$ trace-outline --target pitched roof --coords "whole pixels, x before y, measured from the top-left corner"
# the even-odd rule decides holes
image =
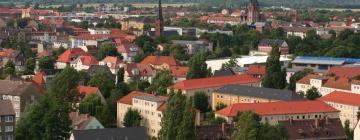
[[[158,108],[157,110],[160,111],[166,110],[167,105],[165,105],[166,103],[166,101],[168,97],[164,96],[157,96],[153,94],[146,93],[138,91],[132,91],[132,92],[125,96],[121,98],[116,102],[124,104],[132,105],[132,99],[135,98],[142,98],[154,100],[155,101],[156,99],[156,103],[158,101],[164,101]],[[149,97],[150,95],[150,98]]]
[[[1,80],[0,81],[0,94],[11,95],[16,96],[20,96],[24,94],[33,93],[38,93],[39,95],[42,93],[41,88],[37,87],[37,86],[35,83],[31,82],[19,81]]]
[[[189,69],[188,67],[182,66],[172,66],[174,67],[170,67],[171,74],[175,77],[186,77],[187,73]]]
[[[254,112],[259,115],[275,115],[290,114],[294,114],[315,113],[335,112],[339,112],[339,111],[332,107],[321,101],[292,101],[290,102],[277,102],[255,103],[242,103],[234,104],[216,112],[216,114],[217,114],[225,116],[232,116],[230,117],[236,116],[238,112],[242,112],[245,111],[250,110]]]
[[[253,64],[255,65],[249,65],[248,71],[247,74],[252,75],[265,75],[265,66],[263,65],[259,65]]]
[[[98,87],[84,86],[78,86],[78,90],[80,94],[89,94],[96,93],[100,91]]]
[[[343,104],[356,106],[360,106],[360,94],[346,92],[338,91],[334,91],[322,97],[319,100],[332,102],[339,103]]]
[[[70,62],[77,57],[83,54],[86,54],[86,52],[80,48],[71,48],[73,49],[69,49],[67,50],[59,56],[57,61],[59,62],[63,62],[68,63]]]
[[[123,128],[111,128],[99,129],[79,130],[73,130],[72,132],[72,136],[73,134],[75,140],[112,140],[119,139],[138,140],[149,140],[149,137],[148,137],[146,128],[142,127],[125,127]]]
[[[227,69],[223,70],[225,69],[221,69],[219,70],[215,70],[214,75],[212,76],[216,77],[221,76],[226,76],[235,75],[235,72],[231,69]]]
[[[76,130],[80,130],[85,129],[85,128],[91,121],[92,120],[95,118],[87,114],[81,114],[78,112],[70,112],[69,115],[69,117],[72,122],[71,126]]]
[[[39,72],[37,72],[34,76],[32,80],[39,85],[45,84],[45,81],[43,77],[45,76],[45,72],[41,71]]]
[[[130,76],[136,75],[132,72],[135,72],[132,70],[138,70],[140,76],[151,76],[153,75],[153,71],[150,65],[148,64],[133,63],[129,64],[126,64],[124,68],[125,68],[125,70],[129,75]]]
[[[159,65],[161,65],[165,63],[171,66],[175,66],[179,65],[175,58],[171,56],[148,56],[140,63],[143,64]]]
[[[98,65],[99,62],[98,61],[95,57],[89,54],[85,54],[87,55],[81,55],[77,58],[82,62],[82,65]]]
[[[117,49],[118,52],[121,53],[127,53],[136,52],[140,52],[142,51],[140,47],[139,47],[135,44],[121,44]]]
[[[338,89],[347,90],[351,90],[351,84],[354,83],[359,83],[359,80],[354,80],[346,77],[330,76],[322,76],[314,74],[311,74],[307,75],[298,81],[297,82],[297,83],[306,84],[310,84],[310,80],[313,79],[321,79],[322,81],[322,86],[325,87],[333,88]]]
[[[309,74],[305,76],[296,82],[296,83],[305,84],[310,84],[310,79],[317,78],[323,77],[322,76],[314,74]]]
[[[214,92],[218,93],[235,95],[239,96],[254,97],[266,99],[277,100],[283,101],[287,101],[304,100],[304,98],[298,94],[292,91],[286,90],[274,89],[270,88],[254,87],[243,85],[228,85],[215,90]]]
[[[360,75],[360,67],[331,67],[328,72],[329,74],[333,74],[332,73],[336,75],[336,76],[345,77],[352,78],[357,76]]]
[[[109,66],[108,63],[109,63],[111,68],[113,69],[118,68],[120,63],[122,62],[118,57],[114,56],[107,56],[102,60],[100,61],[106,64],[105,65]]]
[[[243,74],[245,75],[235,75],[227,76],[213,77],[196,79],[186,80],[175,83],[173,86],[174,89],[180,89],[184,90],[193,89],[207,88],[212,87],[217,87],[234,84],[240,84],[257,83],[261,81],[261,79],[254,78],[254,77],[249,75]]]
[[[0,110],[0,116],[7,115],[15,115],[15,112],[12,104],[10,100],[0,100],[0,107],[1,105]]]

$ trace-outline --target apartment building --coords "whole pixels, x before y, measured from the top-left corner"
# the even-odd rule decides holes
[[[11,101],[7,100],[0,100],[0,140],[12,140],[14,139],[15,123],[15,112],[12,104]]]
[[[336,109],[340,111],[340,119],[343,125],[344,125],[345,121],[348,120],[349,120],[351,129],[355,128],[356,125],[358,121],[357,115],[360,110],[360,94],[351,93],[347,92],[338,91],[334,91],[327,95],[320,98],[320,100],[324,101],[326,103]]]
[[[221,117],[227,120],[227,122],[231,123],[238,113],[241,112],[250,110],[259,115],[262,123],[268,122],[270,124],[277,124],[281,121],[294,120],[307,120],[327,118],[339,118],[340,111],[321,101],[293,101],[289,102],[278,102],[256,103],[242,103],[234,104],[214,113],[216,117]]]

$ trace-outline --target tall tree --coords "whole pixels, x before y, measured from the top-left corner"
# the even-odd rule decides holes
[[[244,111],[246,112],[242,112],[236,125],[236,129],[233,133],[231,138],[235,140],[256,140],[258,132],[258,127],[259,129],[260,124],[257,119],[258,119],[257,115],[251,111]]]
[[[88,114],[94,116],[98,115],[96,114],[102,111],[99,111],[104,108],[104,104],[101,101],[101,99],[98,95],[94,94],[93,94],[86,97],[80,102],[79,107],[79,112],[83,113],[84,114]]]
[[[192,107],[193,101],[191,97],[186,101],[185,108],[183,111],[182,118],[182,122],[180,126],[179,127],[178,135],[176,137],[177,140],[195,140],[195,117],[196,113],[194,108]]]
[[[125,71],[123,67],[119,69],[117,73],[117,85],[118,85],[124,82],[124,77]]]
[[[140,122],[142,118],[140,114],[137,110],[134,110],[130,108],[131,109],[128,109],[124,117],[123,123],[122,121],[123,126],[128,127],[136,127],[140,126]]]
[[[117,56],[121,57],[122,56],[118,53],[117,49],[114,44],[106,42],[101,44],[100,45],[100,49],[97,51],[96,56],[97,59],[100,60],[104,59],[107,56]]]
[[[202,112],[204,112],[208,111],[209,107],[209,102],[208,97],[205,92],[196,92],[194,96],[194,107]]]
[[[354,132],[354,131],[350,129],[350,121],[348,120],[347,119],[344,123],[344,130],[346,135],[349,140],[352,140],[354,135],[353,136]]]
[[[4,67],[3,73],[2,74],[3,78],[5,78],[10,75],[15,75],[16,70],[15,72],[15,66],[12,60],[8,60]]]
[[[28,58],[25,62],[25,69],[23,73],[23,74],[27,75],[30,74],[34,74],[35,64],[36,66],[35,61],[35,59],[33,58]]]
[[[39,61],[39,62],[38,66],[40,70],[49,69],[54,69],[54,61],[49,57],[41,57]]]
[[[270,55],[267,59],[266,66],[266,71],[265,75],[263,79],[262,85],[265,87],[270,88],[281,89],[285,88],[286,84],[286,71],[283,69],[281,69],[280,56],[279,48],[276,46],[277,47],[273,47]]]
[[[209,75],[209,69],[207,67],[206,61],[206,57],[204,53],[198,53],[200,54],[195,54],[194,56],[190,58],[189,63],[188,61],[189,70],[187,74],[187,79],[192,79],[208,77]]]
[[[47,91],[55,94],[51,94],[51,95],[56,97],[56,98],[64,101],[65,102],[73,103],[77,101],[78,91],[77,89],[79,81],[79,77],[77,71],[74,69],[70,67],[67,67],[64,69],[53,78],[55,79],[52,79],[48,87]]]
[[[316,87],[311,87],[311,88],[307,90],[305,95],[307,99],[312,100],[314,100],[321,97],[321,95],[317,89]]]
[[[167,87],[173,84],[173,76],[172,76],[170,71],[166,70],[163,70],[156,74],[151,84],[146,90],[148,92],[155,92],[164,95],[166,95],[167,91]]]
[[[111,91],[115,87],[115,83],[114,80],[105,73],[103,72],[99,72],[101,73],[96,73],[90,80],[87,85],[99,87],[100,90],[105,98],[106,98],[110,97]]]

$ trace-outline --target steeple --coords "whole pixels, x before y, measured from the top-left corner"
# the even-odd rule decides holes
[[[163,18],[162,9],[161,0],[159,0],[158,3],[158,9],[157,16],[158,16],[155,22],[155,27],[156,31],[155,32],[155,36],[162,36],[163,34]]]
[[[260,8],[259,4],[257,0],[249,0],[249,3],[247,8],[248,16],[247,15],[248,22],[256,22],[260,20],[260,11],[259,13]]]

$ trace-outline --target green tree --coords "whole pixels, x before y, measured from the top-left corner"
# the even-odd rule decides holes
[[[223,64],[222,65],[221,69],[228,69],[236,67],[239,67],[238,62],[235,56],[232,56],[229,61]]]
[[[162,70],[156,74],[151,84],[146,90],[148,92],[154,92],[158,93],[162,95],[166,95],[167,91],[167,87],[173,84],[173,76],[172,76],[170,71],[166,70]]]
[[[59,56],[67,50],[62,46],[61,46],[56,50],[54,52],[54,57],[57,58],[59,57],[57,56]]]
[[[227,105],[223,103],[218,103],[215,108],[216,110],[217,111],[227,107]]]
[[[16,70],[15,72],[15,66],[12,60],[9,59],[5,65],[4,67],[3,74],[2,73],[3,78],[5,78],[10,75],[15,75]]]
[[[258,123],[258,118],[256,114],[251,111],[245,111],[244,113],[243,111],[239,117],[239,120],[237,121],[236,128],[232,135],[231,139],[242,140],[256,140],[257,136],[259,130],[258,129],[260,125],[259,121]]]
[[[185,109],[183,112],[182,117],[182,122],[180,126],[179,127],[178,135],[176,137],[177,140],[195,140],[195,117],[196,113],[194,108],[192,107],[193,101],[191,97],[186,101],[185,105]]]
[[[54,69],[54,61],[49,57],[41,57],[39,61],[39,62],[38,66],[40,70],[50,69]]]
[[[313,70],[311,69],[304,69],[304,70],[296,72],[290,77],[290,83],[288,87],[288,89],[293,90],[291,91],[295,91],[296,87],[296,82],[301,79],[305,76],[309,74],[312,74],[313,72]]]
[[[104,104],[101,102],[101,98],[97,95],[96,94],[92,94],[88,96],[87,96],[80,102],[79,107],[79,112],[83,113],[84,114],[88,114],[92,116],[96,116],[99,111],[100,110],[104,108]]]
[[[200,78],[204,78],[209,76],[209,69],[207,67],[206,61],[206,57],[204,53],[198,53],[200,54],[195,54],[194,56],[190,58],[189,63],[188,61],[189,70],[187,74],[187,79],[193,79]]]
[[[107,56],[122,56],[118,53],[117,49],[114,45],[114,44],[106,42],[105,43],[101,43],[100,45],[100,49],[97,52],[96,56],[98,60],[102,60],[103,59]]]
[[[194,107],[202,112],[204,112],[208,111],[209,107],[209,102],[208,97],[205,92],[196,92],[194,96]]]
[[[131,109],[128,109],[124,117],[123,123],[122,121],[123,126],[128,127],[136,127],[140,126],[140,122],[142,118],[140,114],[137,110],[134,110],[130,108]]]
[[[286,85],[286,70],[282,69],[281,68],[280,56],[279,49],[278,47],[273,47],[270,55],[267,59],[266,66],[266,72],[262,83],[263,87],[279,89],[284,89]]]
[[[117,73],[117,85],[118,85],[124,82],[124,77],[125,71],[123,67],[119,69]]]
[[[174,57],[175,59],[180,60],[188,60],[189,57],[188,54],[184,48],[185,47],[183,47],[179,45],[176,46],[171,48],[170,51],[170,55]]]
[[[276,140],[284,140],[288,139],[288,134],[286,129],[283,125],[279,124],[275,125],[271,125],[268,123],[263,123],[265,124],[260,124],[259,131],[258,130],[258,135],[257,139],[262,140],[267,140],[271,139]]]
[[[67,67],[64,69],[53,78],[55,79],[52,79],[47,89],[47,92],[53,93],[55,94],[50,94],[56,98],[68,103],[74,103],[78,101],[78,91],[77,89],[79,81],[79,76],[76,70],[70,67]]]
[[[18,19],[16,22],[18,27],[23,28],[24,28],[29,24],[27,23],[31,20],[28,18],[20,18],[22,19]]]
[[[321,95],[317,89],[318,88],[312,87],[311,88],[307,90],[305,95],[307,99],[312,100],[314,100],[321,97]]]
[[[348,120],[347,119],[344,123],[344,130],[346,135],[349,140],[352,140],[353,138],[354,131],[350,129],[350,121]]]
[[[134,41],[135,44],[141,48],[142,48],[143,51],[145,55],[148,55],[156,51],[155,45],[156,47],[154,39],[151,38],[151,37],[144,35],[140,35],[142,36],[137,37]]]
[[[28,58],[25,62],[25,69],[23,73],[25,75],[34,74],[35,64],[36,66],[35,61],[35,59],[33,58]]]
[[[115,83],[113,79],[110,77],[104,72],[99,72],[101,73],[96,73],[90,80],[88,83],[89,86],[94,86],[99,87],[100,90],[104,97],[106,98],[110,97],[111,91],[115,87]]]

